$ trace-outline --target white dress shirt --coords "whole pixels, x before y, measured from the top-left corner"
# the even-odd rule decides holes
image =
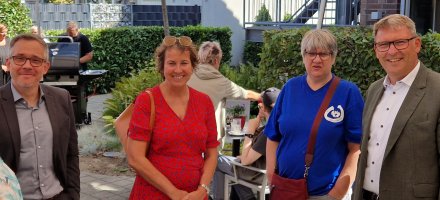
[[[363,189],[379,194],[379,186],[380,174],[385,151],[391,130],[397,114],[420,68],[420,60],[415,68],[404,78],[392,86],[387,75],[383,83],[384,87],[384,92],[382,97],[378,104],[372,117],[370,128],[370,135],[368,139],[368,155],[363,186]]]

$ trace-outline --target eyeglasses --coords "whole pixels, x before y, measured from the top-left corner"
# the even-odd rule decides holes
[[[40,58],[36,57],[26,58],[28,57],[20,56],[12,56],[12,59],[15,64],[21,66],[23,66],[27,61],[28,60],[30,61],[30,65],[33,67],[40,67],[45,61],[45,59]]]
[[[395,45],[394,46],[397,50],[401,50],[406,49],[409,45],[409,41],[414,39],[418,37],[416,36],[415,36],[408,39],[402,39],[389,42],[379,42],[374,44],[375,49],[380,52],[385,52],[389,50],[391,44]]]
[[[324,61],[329,59],[332,55],[334,53],[322,53],[312,52],[308,52],[306,51],[305,53],[307,58],[312,60],[316,58],[319,54],[320,59]]]
[[[179,37],[171,36],[166,36],[163,40],[162,44],[163,43],[166,46],[172,46],[178,43],[179,44],[186,47],[190,47],[192,45],[192,41],[190,37],[184,36]]]

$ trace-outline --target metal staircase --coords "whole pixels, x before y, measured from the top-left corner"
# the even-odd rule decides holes
[[[288,23],[301,23],[305,24],[319,9],[319,0],[308,0],[286,21]]]
[[[246,39],[252,41],[262,41],[262,32],[266,30],[277,29],[289,29],[306,25],[316,25],[318,21],[318,14],[321,0],[243,0],[243,6],[244,10],[243,19],[243,26],[246,30]],[[358,7],[360,0],[327,0],[324,13],[323,25],[339,25],[343,26],[356,24],[358,15]],[[273,20],[274,21],[255,21],[260,9],[264,4]]]

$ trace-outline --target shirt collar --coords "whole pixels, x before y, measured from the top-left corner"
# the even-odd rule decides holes
[[[14,100],[14,102],[16,102],[23,98],[20,94],[15,88],[12,83],[11,81],[11,88]],[[40,85],[39,90],[40,90],[40,94],[39,103],[37,105],[44,99],[44,93]]]
[[[410,87],[414,81],[418,72],[420,68],[420,61],[418,61],[418,62],[414,69],[406,76],[402,79],[396,82],[396,84],[399,83],[403,83],[409,86]],[[384,80],[383,85],[386,89],[386,87],[391,85],[388,75],[387,74]]]

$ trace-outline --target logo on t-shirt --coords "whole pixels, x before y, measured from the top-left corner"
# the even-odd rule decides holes
[[[330,122],[335,123],[341,122],[344,118],[344,111],[341,105],[338,105],[337,108],[337,110],[332,106],[328,108],[325,112],[324,116],[326,120]]]

